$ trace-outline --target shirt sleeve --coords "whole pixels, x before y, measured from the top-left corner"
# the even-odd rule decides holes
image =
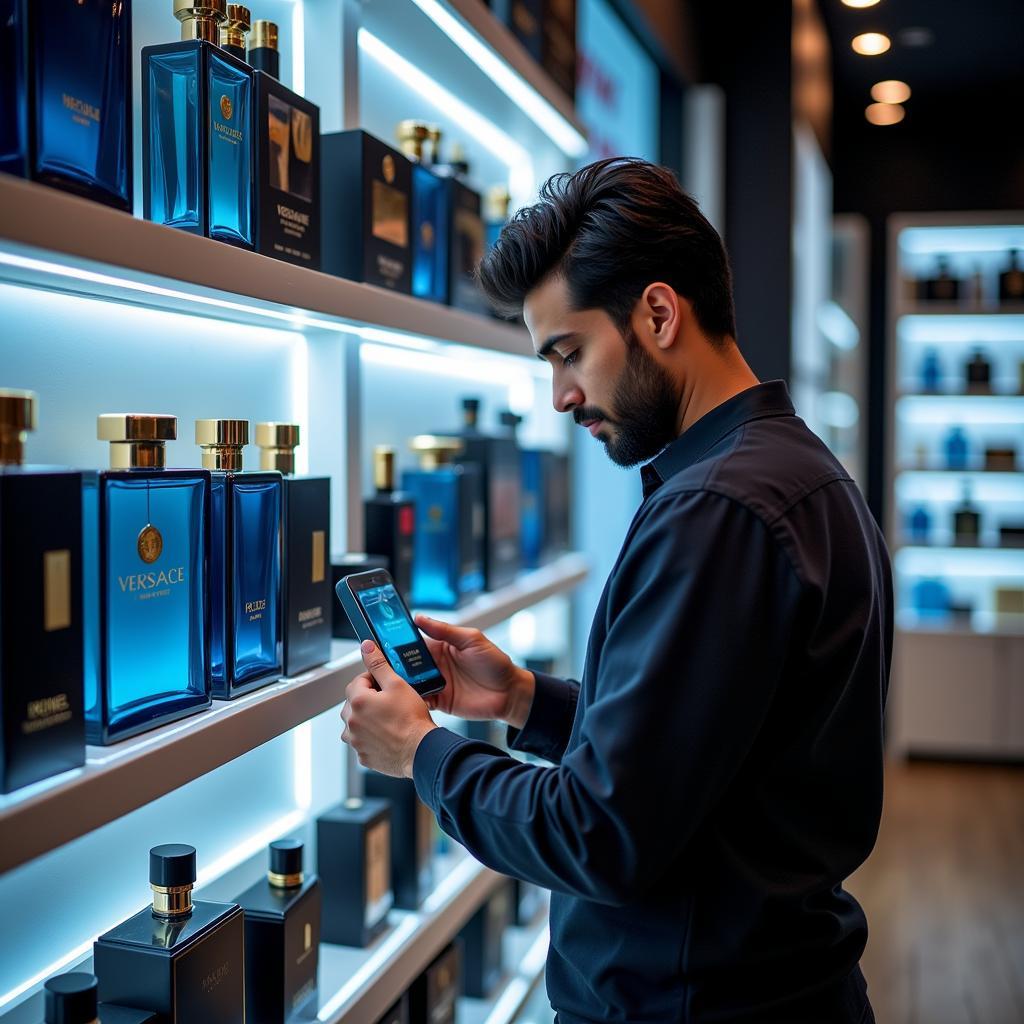
[[[527,720],[521,731],[509,726],[507,741],[510,749],[530,753],[554,763],[560,762],[567,746],[574,721],[579,694],[579,685],[576,681],[562,679],[539,672],[534,672],[535,688],[533,700]]]
[[[752,748],[783,674],[801,589],[790,562],[762,520],[741,503],[711,492],[659,493],[643,509],[609,585],[606,635],[595,655],[597,670],[592,699],[583,712],[578,742],[556,767],[528,765],[444,730],[434,730],[420,743],[413,772],[420,797],[437,813],[441,826],[487,866],[556,891],[615,906],[640,899],[677,857],[729,785]]]

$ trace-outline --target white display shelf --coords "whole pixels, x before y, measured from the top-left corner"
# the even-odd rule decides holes
[[[330,663],[292,679],[280,681],[231,702],[214,701],[213,709],[107,747],[87,747],[85,766],[0,797],[0,874],[116,819],[217,768],[342,702],[346,685],[360,672],[362,665],[355,642],[336,642]],[[542,568],[522,575],[508,586],[484,595],[455,612],[437,612],[440,617],[457,624],[487,628],[551,596],[573,590],[585,577],[589,568],[585,557],[571,552]]]
[[[382,331],[449,342],[523,356],[533,355],[528,335],[523,327],[300,267],[162,225],[158,225],[39,184],[0,174],[0,280],[162,310],[183,312],[238,323],[301,330],[307,333],[353,331],[372,340]]]
[[[903,303],[897,309],[897,318],[911,316],[924,318],[953,316],[975,320],[979,318],[1019,317],[1024,316],[1024,303],[1005,304],[998,306],[973,306],[957,303],[937,303]]]

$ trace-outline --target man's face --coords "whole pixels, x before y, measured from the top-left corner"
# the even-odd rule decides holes
[[[634,466],[653,457],[678,435],[679,390],[669,374],[644,348],[631,327],[625,338],[608,314],[601,310],[572,311],[566,285],[562,278],[549,278],[527,295],[523,313],[538,355],[550,363],[553,371],[553,405],[557,411],[571,413],[575,421],[603,443],[611,460],[621,466]]]

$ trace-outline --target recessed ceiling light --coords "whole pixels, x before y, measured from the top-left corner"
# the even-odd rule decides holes
[[[846,6],[857,9],[862,9],[871,7],[877,4],[880,0],[841,0]]]
[[[868,106],[865,111],[865,117],[873,125],[890,125],[897,124],[905,118],[905,110],[901,105],[889,103],[875,103]]]
[[[857,54],[869,56],[879,55],[889,50],[891,45],[889,37],[881,33],[869,32],[855,36],[851,43],[853,49]]]
[[[911,89],[906,83],[898,80],[886,80],[875,83],[871,89],[871,96],[877,102],[885,104],[898,104],[903,103],[911,97]]]

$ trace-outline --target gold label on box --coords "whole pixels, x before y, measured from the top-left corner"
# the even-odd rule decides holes
[[[374,237],[402,248],[407,248],[409,243],[408,232],[408,202],[406,194],[376,178],[372,183],[372,233]]]
[[[386,154],[382,160],[381,169],[383,177],[388,184],[393,184],[396,176],[396,169],[394,159],[390,154]]]
[[[30,701],[26,708],[25,717],[21,725],[22,733],[28,735],[65,723],[73,717],[67,693],[61,693],[53,696]]]
[[[70,551],[66,549],[45,551],[43,557],[44,631],[52,632],[70,627],[71,617]]]
[[[326,553],[325,549],[326,543],[325,530],[314,530],[312,534],[312,561],[311,582],[316,583],[322,582],[325,578]]]
[[[366,834],[366,904],[368,909],[381,905],[386,898],[390,888],[390,822],[385,819],[370,827]]]

